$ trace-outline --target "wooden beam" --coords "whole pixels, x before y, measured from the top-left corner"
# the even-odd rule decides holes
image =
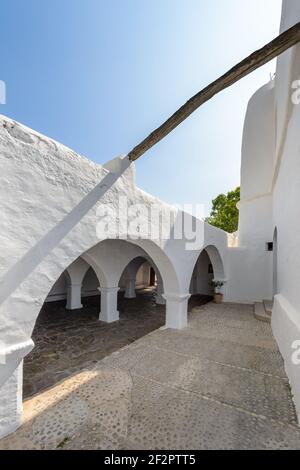
[[[179,109],[165,122],[128,153],[128,156],[131,161],[135,161],[147,151],[166,136],[203,104],[209,100],[218,93],[232,85],[255,70],[277,57],[288,49],[300,42],[300,21],[291,28],[284,32],[262,48],[258,50],[245,59],[215,81],[196,94]]]

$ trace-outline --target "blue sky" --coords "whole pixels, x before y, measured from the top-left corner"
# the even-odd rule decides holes
[[[7,83],[7,104],[0,106],[0,113],[9,116],[66,145],[96,162],[103,163],[117,155],[127,152],[163,121],[190,97],[251,52],[272,39],[278,34],[282,0],[18,0],[10,1],[0,0],[0,54],[1,60],[0,79]],[[239,185],[240,152],[243,123],[247,102],[257,88],[267,82],[275,67],[274,62],[265,66],[206,104],[170,135],[137,162],[137,183],[143,189],[171,203],[204,203],[208,212],[213,197]]]

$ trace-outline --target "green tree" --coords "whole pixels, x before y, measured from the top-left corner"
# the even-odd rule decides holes
[[[218,195],[212,202],[212,209],[209,217],[205,219],[206,222],[229,233],[237,232],[238,226],[238,221],[239,213],[237,208],[237,204],[240,199],[240,187],[237,187],[234,191],[228,192],[227,195],[223,194]]]

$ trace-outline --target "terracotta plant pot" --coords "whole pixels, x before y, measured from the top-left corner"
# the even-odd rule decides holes
[[[223,300],[223,294],[219,293],[215,293],[214,296],[214,303],[219,304],[221,304]]]

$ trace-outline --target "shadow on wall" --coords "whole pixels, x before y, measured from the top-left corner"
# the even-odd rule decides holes
[[[16,263],[7,273],[2,280],[0,291],[0,304],[4,302],[14,291],[41,262],[63,239],[80,221],[98,201],[111,187],[126,170],[130,164],[129,160],[125,159],[124,164],[120,172],[116,173],[111,172],[106,175],[103,179],[88,195],[84,197],[76,207],[60,222],[49,232]]]

